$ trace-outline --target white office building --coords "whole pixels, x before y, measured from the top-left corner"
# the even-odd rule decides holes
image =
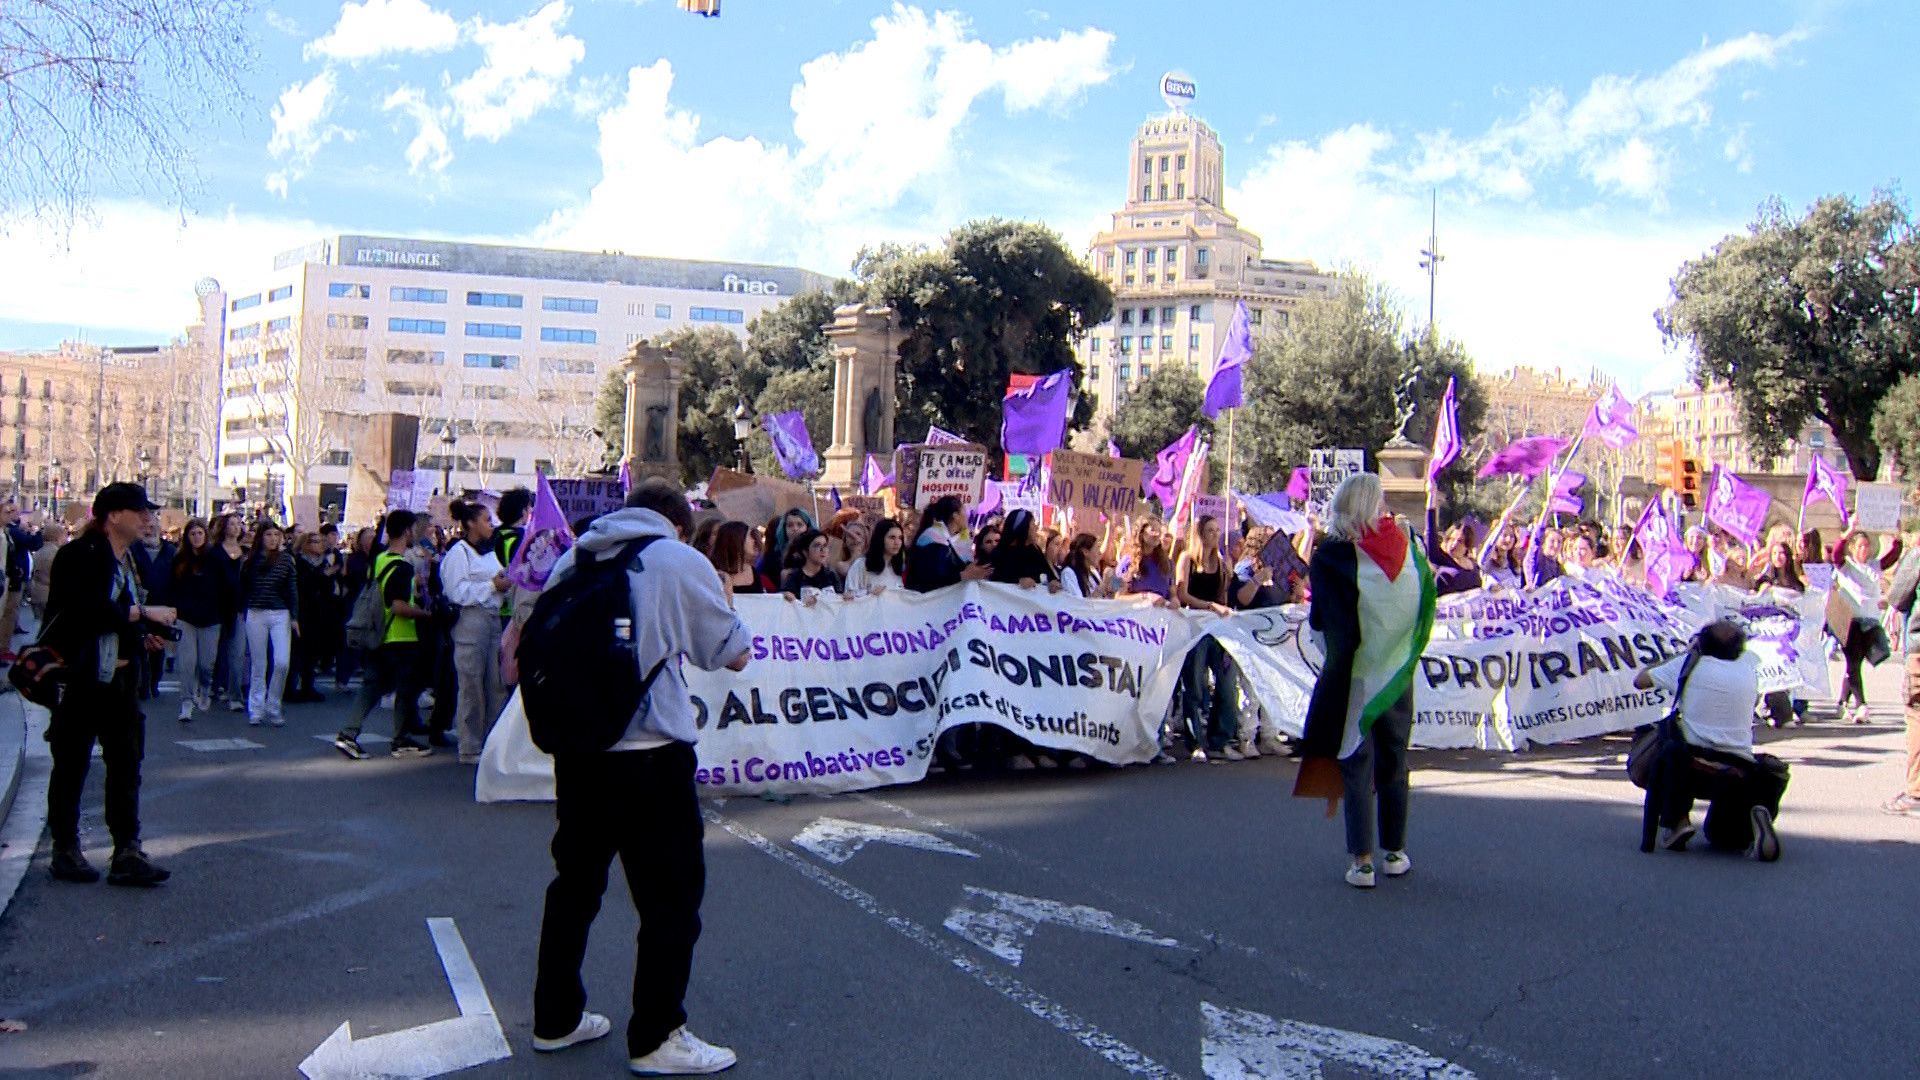
[[[572,476],[603,467],[602,443],[593,429],[593,400],[606,375],[633,343],[688,326],[718,325],[743,336],[752,318],[797,293],[829,286],[829,277],[796,268],[343,234],[276,257],[270,272],[222,294],[219,482],[225,490],[247,488],[249,499],[276,502],[287,494],[314,493],[322,506],[344,505],[347,468],[365,416],[388,412],[417,415],[421,421],[419,468],[440,471],[451,463],[454,487],[504,487],[531,483],[536,470]],[[443,432],[455,434],[450,456]]]

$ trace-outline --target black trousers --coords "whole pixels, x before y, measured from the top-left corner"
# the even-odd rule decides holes
[[[627,1043],[630,1058],[650,1053],[687,1020],[683,1003],[700,928],[699,908],[704,892],[703,826],[694,785],[695,753],[690,744],[674,743],[658,749],[559,756],[555,761],[557,827],[552,846],[556,874],[546,893],[534,994],[534,1035],[557,1039],[575,1030],[587,999],[580,972],[592,923],[599,911],[612,860],[617,853],[640,921]]]
[[[59,707],[52,712],[47,733],[52,763],[48,792],[48,829],[55,847],[77,846],[81,801],[95,743],[100,744],[105,772],[105,820],[116,848],[138,847],[140,828],[138,802],[144,746],[144,718],[135,699],[138,661],[104,685],[82,677],[69,685]]]
[[[1751,808],[1762,805],[1777,819],[1790,775],[1785,764],[1772,755],[1757,754],[1753,761],[1722,752],[1691,746],[1670,751],[1660,760],[1663,807],[1660,823],[1664,827],[1676,827],[1687,819],[1697,797],[1711,800],[1702,831],[1712,848],[1740,852],[1753,842]]]

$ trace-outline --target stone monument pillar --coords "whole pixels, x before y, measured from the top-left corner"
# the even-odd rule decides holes
[[[684,372],[684,363],[676,354],[645,339],[631,347],[622,364],[627,392],[624,431],[624,460],[634,481],[649,477],[662,477],[677,484],[683,481],[677,451],[679,391]]]
[[[1423,524],[1427,497],[1426,468],[1432,456],[1428,450],[1404,438],[1396,437],[1376,454],[1378,472],[1381,479],[1389,513],[1406,516],[1411,521]]]
[[[890,307],[852,304],[835,309],[835,321],[824,329],[835,355],[835,376],[832,442],[823,456],[823,484],[858,485],[867,453],[887,461],[894,450],[896,347],[894,313]]]

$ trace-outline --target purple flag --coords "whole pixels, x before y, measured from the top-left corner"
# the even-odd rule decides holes
[[[1458,457],[1462,447],[1457,417],[1456,393],[1455,380],[1451,377],[1444,393],[1435,432],[1432,456],[1428,470],[1428,480],[1432,480]]]
[[[1240,407],[1244,403],[1243,384],[1244,366],[1254,353],[1248,311],[1243,301],[1238,303],[1207,385],[1202,410],[1207,418],[1212,419],[1225,409]]]
[[[632,489],[630,462],[623,458],[619,467],[617,479],[623,494],[630,494]]]
[[[1289,481],[1283,493],[1296,505],[1304,503],[1311,495],[1311,470],[1307,467],[1295,467],[1291,472]]]
[[[1193,452],[1198,436],[1197,426],[1193,426],[1180,438],[1156,454],[1156,467],[1146,478],[1144,485],[1145,493],[1160,500],[1164,512],[1173,508],[1181,480],[1185,474],[1187,462]]]
[[[1006,394],[1003,403],[1002,449],[1007,454],[1043,456],[1062,446],[1073,401],[1071,371],[1061,370],[1046,376],[1025,389]]]
[[[1107,455],[1111,458],[1117,459],[1123,456],[1116,442],[1109,438],[1107,446]]]
[[[1616,382],[1594,405],[1583,429],[1583,437],[1595,438],[1612,449],[1624,449],[1638,439],[1639,433],[1633,421],[1634,404],[1623,395]]]
[[[893,478],[882,471],[873,454],[867,454],[861,482],[861,493],[870,497],[893,484]]]
[[[1476,474],[1482,479],[1502,475],[1515,475],[1531,481],[1547,471],[1551,466],[1554,458],[1567,444],[1566,440],[1550,436],[1528,436],[1514,441],[1495,454]]]
[[[1766,492],[1743,481],[1725,466],[1716,466],[1709,491],[1705,514],[1706,518],[1749,546],[1757,544],[1772,502]]]
[[[516,546],[506,573],[510,581],[521,588],[537,591],[544,589],[551,570],[563,554],[573,545],[575,538],[545,474],[540,472],[537,476],[535,497],[529,516],[523,541]]]
[[[969,441],[962,436],[947,431],[937,426],[930,426],[925,442],[929,445],[965,444]]]
[[[836,512],[843,510],[843,500],[836,484],[830,487],[830,495]]]
[[[1803,516],[1805,508],[1823,500],[1829,501],[1837,508],[1843,529],[1850,527],[1850,516],[1845,502],[1848,484],[1847,475],[1831,468],[1821,457],[1815,456],[1812,460],[1811,468],[1803,494],[1802,509]]]
[[[1578,490],[1587,483],[1587,476],[1581,473],[1568,470],[1560,473],[1548,508],[1550,512],[1565,513],[1577,516],[1584,512],[1584,501],[1577,494]]]
[[[1691,571],[1696,560],[1664,511],[1658,498],[1649,501],[1634,531],[1634,539],[1641,552],[1650,591],[1657,597],[1665,597],[1677,583]]]
[[[784,473],[791,479],[801,479],[817,474],[820,470],[820,461],[811,441],[802,412],[795,410],[787,412],[762,416],[762,422],[769,435],[777,462]]]

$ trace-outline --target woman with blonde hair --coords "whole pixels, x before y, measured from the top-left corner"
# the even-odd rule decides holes
[[[1360,472],[1343,481],[1330,500],[1325,539],[1312,553],[1309,625],[1323,640],[1325,658],[1310,699],[1303,740],[1303,760],[1295,794],[1345,799],[1346,842],[1351,860],[1344,879],[1356,888],[1374,888],[1376,839],[1386,852],[1381,867],[1388,877],[1400,877],[1412,869],[1406,850],[1409,779],[1407,752],[1413,720],[1413,676],[1434,624],[1435,601],[1434,572],[1410,536],[1388,517],[1378,476]]]

